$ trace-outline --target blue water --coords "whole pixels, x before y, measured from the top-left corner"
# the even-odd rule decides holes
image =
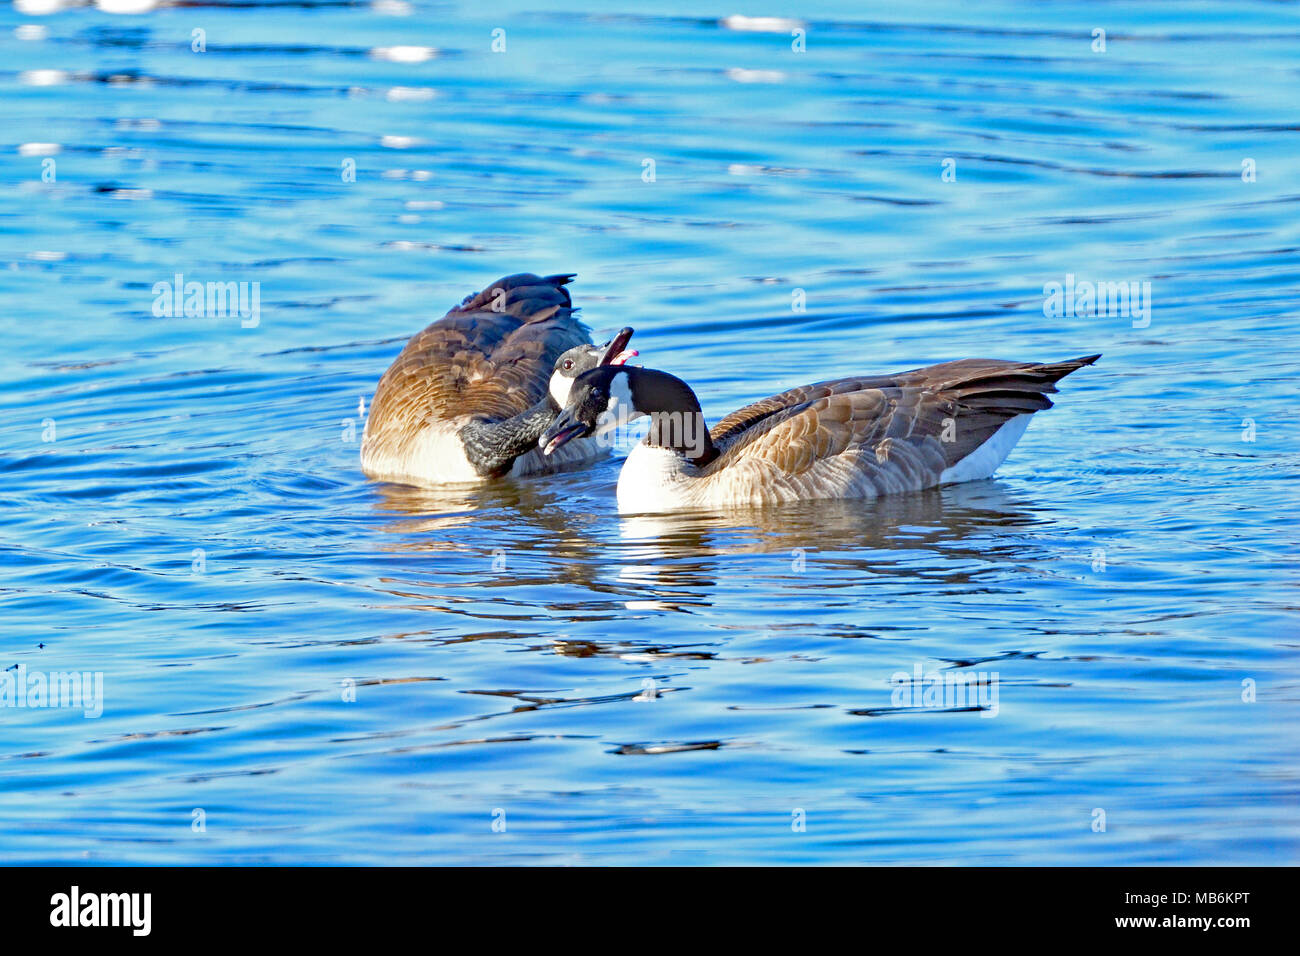
[[[102,715],[65,707],[0,707],[0,861],[18,863],[644,863],[1267,864],[1300,860],[1296,375],[1300,352],[1300,10],[1280,3],[814,3],[744,10],[732,3],[353,3],[162,6],[133,16],[48,0],[22,0],[0,11],[0,629],[5,673],[101,673]],[[358,469],[359,436],[374,384],[408,337],[472,290],[512,271],[578,272],[572,293],[595,330],[633,324],[643,361],[691,381],[711,418],[794,384],[972,356],[1048,361],[1101,351],[1102,362],[1067,379],[994,480],[888,500],[658,519],[619,519],[612,499],[621,452],[592,469],[470,491],[426,492],[369,482]],[[154,286],[185,280],[260,283],[257,322],[154,315]],[[1151,283],[1148,316],[1053,314],[1044,286],[1079,281]],[[893,674],[976,675],[999,691],[995,711],[898,704]],[[739,12],[797,23],[722,19]]]

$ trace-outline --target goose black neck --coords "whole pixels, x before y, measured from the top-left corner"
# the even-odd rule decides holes
[[[650,416],[651,424],[643,443],[649,446],[671,449],[698,466],[706,465],[718,456],[718,452],[712,441],[697,397],[687,383],[667,373],[652,369],[623,367],[619,371],[626,375],[633,404],[637,411]]]
[[[539,438],[555,419],[559,409],[549,395],[527,411],[501,422],[474,422],[461,429],[459,433],[468,459],[481,477],[502,477],[510,471],[516,458],[530,450],[536,449]]]

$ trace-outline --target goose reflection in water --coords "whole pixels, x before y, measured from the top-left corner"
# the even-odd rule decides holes
[[[621,519],[620,582],[649,593],[627,601],[628,609],[683,610],[683,599],[708,606],[707,592],[725,570],[725,560],[741,555],[785,553],[791,560],[774,571],[770,579],[775,586],[832,588],[860,586],[864,577],[923,578],[930,582],[937,573],[949,584],[969,583],[972,572],[953,568],[954,561],[987,562],[987,534],[1014,528],[1028,528],[1045,520],[1034,515],[1029,502],[991,481],[871,500],[814,502],[786,507],[736,510],[718,513],[628,516]],[[915,560],[921,549],[939,555],[929,568]]]
[[[459,553],[464,561],[406,568],[394,594],[428,601],[433,591],[437,607],[474,600],[467,595],[528,586],[573,585],[603,600],[547,604],[557,625],[603,618],[622,611],[688,613],[712,606],[721,579],[729,575],[734,557],[759,554],[785,555],[766,579],[773,590],[805,588],[853,589],[874,578],[923,582],[925,587],[967,585],[988,568],[990,538],[1047,522],[1028,499],[993,480],[865,501],[822,501],[781,507],[620,517],[614,525],[574,508],[571,489],[558,482],[523,480],[477,487],[424,489],[397,485],[379,485],[376,511],[384,517],[381,527],[391,534],[388,550],[413,553]],[[512,620],[525,610],[511,603],[498,607],[497,616]],[[589,488],[595,501],[603,499],[602,488]],[[493,616],[480,603],[479,616]]]

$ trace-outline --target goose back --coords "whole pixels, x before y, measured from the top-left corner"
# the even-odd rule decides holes
[[[462,467],[457,431],[471,421],[503,421],[528,410],[545,396],[554,364],[563,351],[590,341],[587,328],[577,319],[566,287],[573,275],[538,276],[526,273],[504,277],[469,297],[410,339],[376,386],[363,437],[361,456],[363,469],[370,477],[419,483],[429,479],[476,481],[478,476]]]

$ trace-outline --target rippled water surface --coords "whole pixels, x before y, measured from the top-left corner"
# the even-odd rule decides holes
[[[0,859],[25,863],[1278,863],[1300,856],[1296,594],[1300,257],[1300,12],[1291,4],[731,4],[434,4],[417,0],[113,8],[24,0],[0,10],[0,620],[5,673],[102,672],[103,715],[66,708],[0,707]],[[621,452],[592,469],[472,491],[421,491],[367,481],[358,468],[359,433],[374,385],[407,337],[473,290],[513,271],[578,272],[573,297],[595,330],[633,324],[644,361],[689,379],[711,419],[789,385],[971,356],[1050,360],[1102,351],[1102,362],[1065,380],[1055,409],[1038,416],[996,480],[881,501],[656,519],[617,517],[613,497]],[[156,317],[154,286],[185,279],[260,283],[259,321]],[[1075,280],[1151,283],[1149,317],[1053,315],[1045,284]],[[987,710],[900,703],[893,675],[975,675],[999,696]]]

